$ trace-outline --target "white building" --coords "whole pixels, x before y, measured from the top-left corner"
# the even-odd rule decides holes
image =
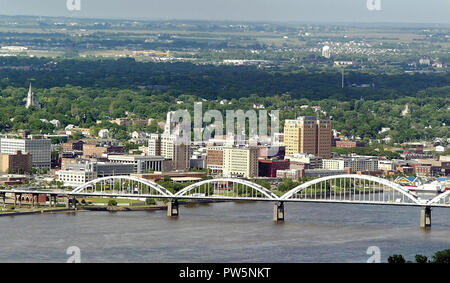
[[[82,185],[97,178],[97,174],[95,171],[85,170],[60,170],[56,172],[57,180],[63,182],[64,186],[73,187],[77,187]]]
[[[0,153],[5,154],[14,154],[18,151],[21,151],[23,153],[30,153],[32,156],[32,163],[34,168],[51,169],[51,139],[45,139],[41,136],[35,136],[31,135],[29,139],[22,139],[4,138],[0,139]]]
[[[111,155],[107,157],[111,163],[134,164],[134,173],[141,174],[147,173],[149,170],[162,172],[163,171],[169,171],[166,163],[164,162],[165,160],[163,157],[153,156],[128,155]]]
[[[352,172],[362,172],[367,171],[371,172],[379,170],[378,165],[378,159],[374,158],[356,157],[351,158],[333,159],[322,159],[322,168],[328,170],[343,170],[347,168],[350,168]]]

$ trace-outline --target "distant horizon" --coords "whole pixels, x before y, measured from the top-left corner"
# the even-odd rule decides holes
[[[418,24],[450,24],[450,0],[432,0],[428,1],[414,0],[370,0],[374,3],[380,3],[379,8],[374,4],[370,8],[367,0],[226,0],[129,0],[125,3],[121,0],[70,0],[75,2],[80,1],[80,10],[74,6],[69,9],[66,0],[47,0],[40,3],[30,0],[0,0],[1,13],[8,16],[63,17],[74,17],[84,19],[167,21],[196,21],[251,22],[308,23],[312,22],[323,23],[364,23],[368,24],[383,23]]]
[[[245,20],[229,19],[231,20],[202,19],[164,18],[166,19],[158,18],[138,18],[120,17],[114,18],[94,17],[78,15],[79,16],[69,16],[67,15],[55,16],[25,14],[9,15],[11,14],[0,14],[0,17],[9,17],[13,18],[17,17],[40,18],[47,18],[49,19],[54,18],[71,19],[88,20],[121,21],[132,21],[155,22],[166,22],[170,21],[179,22],[194,22],[237,23],[267,24],[305,24],[332,25],[330,24],[339,25],[356,25],[360,24],[365,26],[370,25],[382,26],[383,25],[397,25],[431,26],[446,26],[450,27],[450,23],[440,22],[401,22],[389,21],[383,22],[379,21],[373,22],[363,22],[341,21],[328,21],[320,20],[300,21],[288,20],[284,21],[274,20]]]

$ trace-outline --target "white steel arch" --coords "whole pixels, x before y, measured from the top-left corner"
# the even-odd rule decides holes
[[[201,186],[209,184],[219,183],[223,182],[228,183],[240,184],[251,188],[261,193],[263,197],[257,197],[265,200],[271,200],[278,201],[279,197],[265,187],[249,181],[241,179],[227,178],[217,178],[215,179],[210,179],[198,182],[191,185],[181,190],[173,196],[179,197],[185,196],[190,192]]]
[[[123,180],[127,180],[137,182],[150,187],[160,193],[162,196],[169,197],[173,196],[173,194],[168,190],[162,186],[158,184],[148,180],[140,178],[128,176],[112,176],[108,177],[104,177],[93,180],[82,185],[74,189],[70,194],[77,194],[82,193],[84,189],[88,188],[98,183],[101,183],[106,181]]]
[[[440,194],[435,197],[427,202],[428,205],[443,205],[447,206],[450,205],[450,191],[446,191],[446,192]],[[443,201],[445,202],[445,200],[448,196],[449,197],[449,201],[448,199],[446,203],[444,203],[441,202]]]
[[[346,178],[351,179],[355,179],[368,181],[377,183],[383,185],[392,189],[400,193],[409,199],[415,204],[420,205],[426,204],[422,202],[413,195],[406,190],[401,186],[388,180],[377,177],[367,175],[347,174],[343,174],[341,175],[336,175],[323,177],[312,180],[302,184],[289,191],[280,197],[280,200],[288,200],[292,198],[295,194],[311,187],[316,184],[327,181],[331,180],[346,179]]]

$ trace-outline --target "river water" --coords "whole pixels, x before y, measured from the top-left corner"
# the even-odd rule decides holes
[[[382,262],[391,254],[402,254],[408,259],[413,260],[415,254],[433,255],[436,251],[450,248],[450,209],[432,209],[432,230],[426,231],[419,229],[420,208],[382,206],[300,203],[289,203],[285,205],[286,221],[280,224],[272,222],[273,204],[261,202],[249,203],[229,203],[198,204],[192,207],[180,207],[180,216],[176,219],[169,219],[164,211],[106,212],[80,212],[0,217],[0,262],[65,262],[71,256],[66,253],[68,247],[76,246],[81,250],[81,262],[355,262],[366,262],[370,256],[366,253],[369,246],[379,246]]]

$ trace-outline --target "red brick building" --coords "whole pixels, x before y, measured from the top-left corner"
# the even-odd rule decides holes
[[[286,159],[287,160],[260,160],[258,161],[259,165],[259,176],[262,177],[276,177],[277,175],[277,170],[285,170],[290,169],[290,161]]]

